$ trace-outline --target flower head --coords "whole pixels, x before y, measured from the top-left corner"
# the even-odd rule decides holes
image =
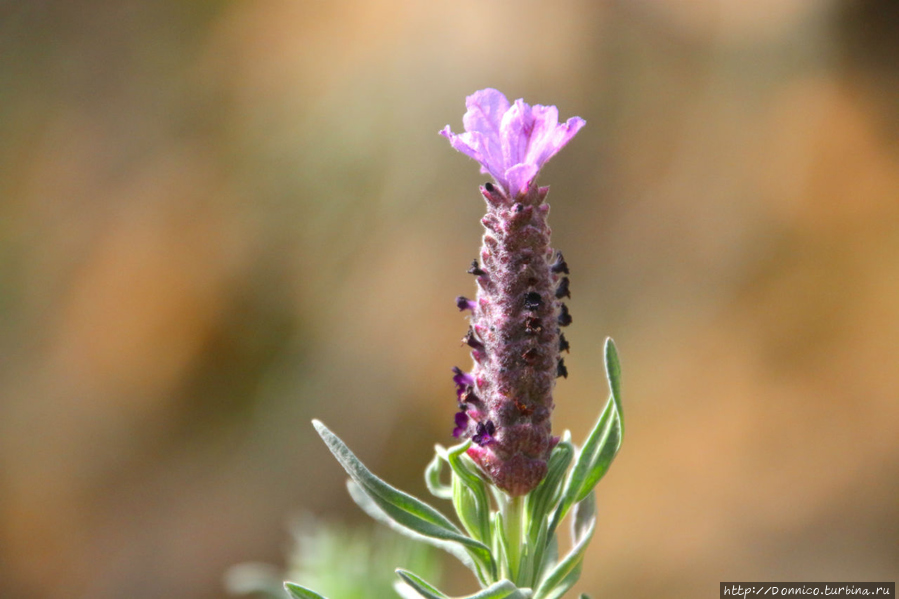
[[[474,93],[466,99],[467,111],[463,118],[465,133],[453,134],[448,124],[440,133],[448,138],[454,148],[481,163],[481,172],[492,176],[511,199],[527,192],[544,164],[572,139],[585,123],[580,117],[573,117],[560,124],[558,120],[558,110],[555,106],[529,105],[520,99],[511,104],[501,92],[488,88]]]

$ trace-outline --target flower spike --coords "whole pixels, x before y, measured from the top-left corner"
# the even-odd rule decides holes
[[[496,183],[485,183],[480,189],[487,203],[487,213],[481,221],[485,229],[481,251],[468,272],[478,277],[477,299],[456,298],[460,311],[471,307],[471,326],[462,341],[472,348],[473,362],[471,394],[479,399],[477,404],[463,401],[457,421],[454,436],[470,436],[472,443],[467,452],[494,484],[515,498],[534,489],[546,475],[553,442],[550,419],[553,403],[552,391],[557,377],[567,377],[567,368],[558,354],[569,347],[558,327],[570,324],[571,318],[561,299],[570,296],[566,265],[560,253],[553,251],[549,244],[547,189],[534,184],[540,170],[585,124],[578,116],[560,124],[555,106],[529,105],[520,99],[511,104],[504,95],[493,89],[484,89],[468,97],[463,122],[466,132],[456,135],[448,127],[441,132],[456,149],[481,163],[481,171],[491,175]],[[469,391],[457,381],[457,396],[461,399]]]

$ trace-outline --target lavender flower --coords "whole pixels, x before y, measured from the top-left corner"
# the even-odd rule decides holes
[[[561,298],[570,297],[567,263],[550,246],[550,229],[546,221],[550,207],[544,202],[549,189],[534,184],[542,166],[574,136],[586,122],[576,116],[560,125],[556,106],[528,105],[520,99],[511,104],[501,92],[486,88],[466,98],[465,133],[453,134],[448,126],[441,132],[456,149],[481,163],[481,172],[492,176],[497,185],[487,183],[480,189],[489,209],[481,221],[486,230],[479,257],[468,271],[477,277],[478,290],[475,302],[459,297],[457,307],[471,310],[471,326],[463,341],[471,347],[475,365],[470,375],[454,369],[460,408],[455,420],[454,436],[469,435],[474,443],[467,452],[496,485],[513,497],[523,495],[535,488],[546,475],[548,458],[556,440],[551,434],[552,392],[557,376],[568,376],[559,354],[569,346],[558,328],[571,323],[571,317]]]
[[[368,514],[399,532],[449,551],[474,573],[483,591],[469,597],[559,599],[576,583],[583,566],[584,552],[597,526],[594,486],[605,475],[621,444],[624,427],[621,405],[620,366],[616,347],[609,337],[605,344],[605,366],[611,395],[581,449],[573,444],[567,431],[561,439],[551,436],[552,392],[556,378],[569,375],[560,352],[569,352],[569,343],[559,330],[573,321],[562,299],[570,298],[569,269],[561,253],[549,248],[547,189],[534,184],[541,167],[575,135],[585,122],[577,117],[559,125],[556,107],[529,106],[520,99],[512,105],[496,90],[486,89],[469,96],[464,120],[466,133],[454,135],[448,127],[442,132],[455,148],[477,160],[496,180],[480,188],[488,206],[481,252],[467,271],[477,279],[478,291],[474,301],[460,295],[455,302],[460,311],[470,311],[470,325],[461,342],[469,346],[474,363],[471,373],[452,368],[459,410],[455,415],[453,436],[466,440],[447,449],[437,444],[434,457],[425,470],[426,487],[437,498],[451,500],[461,528],[432,506],[395,488],[371,472],[340,439],[321,422],[312,421],[318,433],[352,480],[347,486],[353,500]],[[447,597],[417,574],[398,568],[398,591],[402,596]],[[556,531],[567,516],[572,523],[571,549],[562,558]],[[294,599],[327,599],[310,589],[289,581],[284,587]],[[489,497],[488,484],[476,470],[485,472],[498,490],[495,511]],[[449,485],[441,474],[451,469]]]

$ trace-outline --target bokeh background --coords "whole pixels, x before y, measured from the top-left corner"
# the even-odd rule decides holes
[[[600,523],[579,589],[598,597],[714,597],[725,580],[896,580],[899,576],[899,31],[899,3],[891,1],[773,0],[554,0],[204,1],[6,0],[0,11],[0,598],[224,598],[222,576],[230,565],[248,560],[283,563],[290,515],[305,512],[352,527],[365,521],[345,493],[343,473],[308,424],[316,416],[333,428],[384,478],[423,497],[422,471],[436,442],[449,443],[455,402],[449,367],[470,363],[458,340],[466,327],[452,300],[475,289],[466,269],[479,246],[482,174],[436,134],[447,123],[459,130],[466,94],[487,86],[585,118],[588,125],[545,170],[555,240],[572,268],[570,377],[557,385],[554,427],[584,438],[607,394],[600,355],[605,335],[615,336],[623,360],[627,438],[615,466],[599,488]],[[470,593],[474,580],[450,566],[447,590]]]

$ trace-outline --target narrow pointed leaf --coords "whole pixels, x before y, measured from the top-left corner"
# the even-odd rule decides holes
[[[443,499],[452,499],[453,494],[451,485],[443,484],[440,479],[445,465],[447,462],[446,458],[441,454],[442,447],[437,446],[434,457],[425,469],[425,480],[428,490],[436,497]]]
[[[437,589],[432,585],[413,573],[402,569],[397,569],[396,572],[400,578],[420,595],[426,599],[449,599],[448,596]]]
[[[522,589],[518,589],[510,580],[501,580],[474,594],[466,596],[459,599],[526,599],[527,595]],[[396,572],[403,581],[414,589],[423,597],[427,599],[450,599],[446,595],[413,573],[399,568]]]
[[[560,599],[577,583],[582,573],[583,567],[583,562],[576,565],[567,575],[553,587],[543,599]]]
[[[579,542],[595,522],[596,518],[596,502],[595,491],[591,491],[585,499],[575,505],[571,525],[572,531],[572,539],[575,544]]]
[[[442,549],[455,557],[475,574],[482,583],[487,584],[486,573],[482,572],[467,551],[460,544],[425,536],[399,524],[385,513],[352,479],[347,479],[347,489],[352,499],[364,512],[375,520],[387,526],[400,534],[417,541]]]
[[[575,464],[568,478],[562,500],[554,514],[550,532],[554,532],[559,523],[573,505],[586,497],[606,473],[621,446],[623,431],[623,417],[621,409],[620,382],[620,367],[617,350],[610,337],[606,342],[605,364],[611,393],[601,415],[576,459]]]
[[[311,590],[291,582],[285,582],[284,585],[285,590],[289,593],[292,598],[297,599],[326,599],[325,597]]]
[[[477,473],[475,465],[464,453],[470,444],[470,441],[451,448],[447,453],[447,459],[453,471],[453,503],[459,518],[468,533],[474,538],[486,544],[490,542],[490,515],[491,511],[486,484]]]
[[[621,368],[616,345],[612,339],[608,337],[605,343],[605,362],[606,372],[612,396],[616,404],[621,421],[622,435],[624,430],[622,403],[621,398]]]
[[[558,501],[562,491],[562,485],[565,475],[574,455],[575,449],[568,439],[570,435],[566,430],[566,435],[553,450],[549,461],[546,478],[527,496],[525,510],[528,526],[529,541],[534,542],[547,516]]]
[[[442,514],[434,508],[418,499],[391,486],[370,472],[344,443],[321,422],[314,419],[313,425],[331,451],[350,476],[384,513],[399,524],[425,536],[447,541],[454,541],[463,545],[476,561],[482,564],[490,574],[490,578],[494,578],[496,566],[489,548],[482,543],[467,536]]]
[[[533,599],[556,599],[561,596],[576,583],[580,575],[581,566],[585,552],[595,530],[595,519],[593,519],[579,542],[574,546],[566,557],[546,576],[537,589]]]

